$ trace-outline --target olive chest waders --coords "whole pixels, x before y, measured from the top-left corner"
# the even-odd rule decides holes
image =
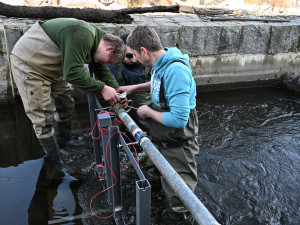
[[[174,128],[165,126],[151,119],[141,120],[139,122],[140,126],[150,135],[154,144],[174,169],[188,185],[193,192],[197,184],[197,165],[195,161],[195,155],[198,153],[199,149],[197,137],[198,129],[198,119],[196,109],[192,109],[190,113],[188,122],[185,128],[183,129]],[[161,183],[166,196],[169,207],[175,212],[183,214],[188,212],[187,208],[183,204],[177,195],[169,185],[165,179],[161,176]],[[152,103],[150,107],[155,110],[161,112],[166,111],[161,109]]]
[[[71,120],[74,103],[70,93],[71,88],[67,82],[63,80],[63,75],[60,49],[48,36],[37,21],[19,40],[12,51],[10,58],[13,77],[23,102],[25,112],[32,122],[35,133],[43,149],[51,163],[60,170],[63,166],[53,127],[54,115],[58,122],[63,122]],[[71,130],[66,128],[68,132]],[[68,126],[71,124],[68,121]]]

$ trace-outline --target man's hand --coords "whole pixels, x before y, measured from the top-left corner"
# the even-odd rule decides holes
[[[151,110],[152,112],[153,110],[151,108],[146,105],[143,105],[137,109],[137,113],[139,117],[143,119],[143,120],[149,117],[150,117]]]
[[[116,91],[119,93],[127,92],[127,96],[128,95],[134,92],[134,86],[136,85],[129,85],[127,86],[120,86],[118,90]]]
[[[162,119],[162,114],[164,113],[156,111],[152,109],[146,105],[143,105],[137,109],[137,113],[140,118],[144,120],[144,119],[149,118],[151,118],[160,123],[163,124]]]
[[[128,106],[128,101],[126,97],[125,98],[121,98],[120,103],[123,107],[125,110]]]
[[[117,95],[117,93],[115,89],[106,85],[105,85],[101,93],[102,93],[103,98],[107,101],[109,102],[113,102],[115,103],[120,101],[120,99]]]
[[[138,92],[150,92],[150,82],[147,82],[143,83],[133,85],[121,86],[120,86],[118,90],[117,91],[118,93],[122,93],[126,91],[128,96],[129,95],[132,94],[132,93],[137,91]]]

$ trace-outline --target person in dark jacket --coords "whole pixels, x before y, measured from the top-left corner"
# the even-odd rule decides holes
[[[108,66],[120,85],[131,85],[135,84],[144,83],[150,80],[150,67],[146,67],[138,61],[136,57],[127,49],[126,52],[124,60],[119,64],[118,65],[110,64]],[[120,37],[126,45],[126,40],[129,34],[125,34]]]

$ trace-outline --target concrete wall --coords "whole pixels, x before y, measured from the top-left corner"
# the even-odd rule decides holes
[[[197,15],[189,14],[157,13],[152,14],[132,15],[135,21],[131,24],[97,24],[107,32],[116,35],[121,35],[128,32],[137,24],[142,23],[146,23],[152,26],[157,31],[160,36],[164,46],[175,46],[190,56],[190,62],[193,69],[193,74],[197,83],[198,90],[214,90],[238,87],[245,87],[254,86],[258,84],[270,84],[277,82],[287,74],[300,72],[300,18],[291,18],[291,22],[278,23],[248,22],[237,21],[233,22],[213,22],[200,20]],[[15,88],[12,87],[13,83],[10,74],[8,54],[17,40],[35,21],[26,19],[11,19],[0,16],[0,103],[10,102],[14,96]],[[77,97],[78,99],[82,98],[80,93]]]

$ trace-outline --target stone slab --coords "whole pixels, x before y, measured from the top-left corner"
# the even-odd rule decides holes
[[[272,26],[272,34],[270,42],[270,47],[268,53],[273,54],[287,52],[294,52],[298,51],[299,45],[300,36],[299,33],[299,27],[295,26],[288,25],[283,25],[279,26]]]
[[[211,55],[218,54],[219,43],[221,34],[222,27],[220,26],[204,26],[197,24],[193,24],[195,25],[182,26],[180,30],[179,42],[178,47],[183,51],[181,52],[186,53],[192,56],[207,55]]]
[[[240,54],[263,54],[268,52],[269,43],[271,32],[270,34],[271,26],[269,25],[256,24],[252,24],[250,25],[246,25],[242,27],[241,37],[239,51]]]
[[[227,54],[234,53],[238,52],[240,39],[241,31],[241,26],[234,25],[236,26],[223,26],[221,31],[221,35],[219,45],[219,51],[218,49],[219,54]]]

